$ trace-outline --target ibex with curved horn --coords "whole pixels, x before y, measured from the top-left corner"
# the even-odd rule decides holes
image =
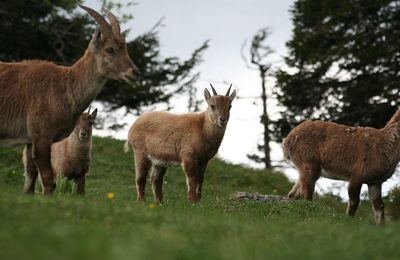
[[[236,90],[230,94],[230,87],[225,95],[218,95],[210,83],[213,94],[212,97],[207,89],[204,90],[204,94],[208,107],[206,111],[199,113],[189,113],[180,115],[164,112],[149,112],[144,114],[137,119],[129,130],[128,139],[125,144],[125,152],[133,148],[135,158],[137,198],[140,201],[144,200],[146,179],[151,168],[151,177],[154,200],[158,202],[162,202],[162,190],[163,178],[166,172],[167,167],[171,165],[181,164],[186,175],[186,179],[188,188],[188,197],[189,201],[194,202],[200,200],[204,175],[208,162],[217,153],[223,138],[230,114],[231,104],[236,94]]]
[[[21,144],[27,144],[27,163],[38,167],[42,183],[44,194],[51,194],[55,188],[55,182],[50,161],[52,143],[59,141],[68,136],[72,131],[79,117],[100,91],[107,79],[116,79],[132,83],[139,74],[139,70],[133,63],[128,54],[124,37],[121,35],[118,21],[112,13],[106,10],[105,11],[111,22],[111,26],[98,12],[84,6],[80,6],[95,19],[99,26],[94,34],[84,55],[74,64],[70,67],[60,66],[51,62],[35,60],[11,63],[0,63],[0,146],[11,146]],[[37,174],[37,170],[36,174],[26,175],[25,193],[33,193]]]

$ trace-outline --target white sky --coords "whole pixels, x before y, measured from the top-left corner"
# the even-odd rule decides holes
[[[161,46],[161,53],[164,57],[175,56],[186,60],[193,50],[199,47],[205,40],[210,39],[210,47],[204,52],[203,63],[196,69],[201,72],[200,80],[195,84],[198,89],[198,97],[202,99],[203,90],[211,81],[218,91],[224,94],[230,82],[237,89],[239,98],[234,101],[231,111],[231,116],[224,139],[219,151],[219,156],[225,160],[238,164],[244,164],[256,167],[263,166],[255,164],[247,158],[247,154],[257,152],[257,143],[261,141],[263,128],[259,121],[262,110],[261,102],[257,98],[261,93],[260,79],[257,72],[248,69],[242,59],[240,53],[241,47],[245,39],[250,39],[261,28],[268,27],[273,30],[268,43],[277,53],[270,58],[277,66],[281,65],[282,57],[287,54],[286,42],[290,39],[292,28],[289,10],[293,4],[293,0],[163,0],[136,0],[136,5],[122,11],[126,13],[130,13],[134,16],[134,20],[122,26],[122,29],[131,29],[127,39],[132,39],[151,28],[162,16],[164,26],[159,31]],[[347,199],[345,183],[321,178],[317,183],[317,191],[325,191],[333,186],[340,186],[334,192]],[[130,123],[127,128],[116,133],[111,133],[107,131],[96,131],[96,135],[111,135],[116,138],[126,139],[128,128],[134,120],[134,116],[129,116],[125,119]],[[174,101],[175,108],[173,112],[182,113],[187,112],[187,98],[178,97]],[[283,156],[279,144],[272,143],[271,159],[276,160],[281,160]],[[278,109],[276,103],[273,99],[269,104],[268,111],[272,118],[276,117]],[[100,10],[101,1],[96,0],[87,0],[83,3],[97,10]],[[285,171],[291,180],[296,180],[298,176],[297,171],[290,169]],[[383,186],[384,194],[397,182],[393,180]],[[273,87],[273,80],[269,79],[266,84],[269,88]]]

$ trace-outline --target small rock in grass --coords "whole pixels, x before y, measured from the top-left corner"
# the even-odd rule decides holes
[[[233,196],[234,199],[250,200],[257,201],[269,202],[270,201],[289,201],[289,199],[287,196],[275,195],[265,195],[258,193],[239,192],[235,192],[235,193]]]

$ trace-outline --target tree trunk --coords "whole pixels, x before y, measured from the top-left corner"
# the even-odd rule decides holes
[[[264,153],[265,155],[263,159],[264,164],[266,169],[271,169],[270,150],[269,144],[270,140],[270,135],[268,125],[269,127],[269,119],[267,109],[267,104],[266,81],[266,73],[268,69],[267,67],[263,66],[259,66],[261,80],[262,86],[262,93],[261,95],[263,107],[263,113],[261,116],[261,123],[263,124],[264,128]]]

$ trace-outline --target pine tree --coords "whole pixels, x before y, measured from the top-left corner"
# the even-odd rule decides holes
[[[400,1],[388,0],[340,0],[336,1],[320,0],[297,0],[291,10],[294,28],[292,38],[288,41],[289,55],[284,59],[289,69],[281,70],[277,72],[278,98],[279,103],[288,109],[281,116],[280,120],[276,122],[274,134],[277,139],[281,139],[296,125],[300,122],[307,119],[319,119],[333,121],[344,124],[382,127],[392,115],[400,103]]]

